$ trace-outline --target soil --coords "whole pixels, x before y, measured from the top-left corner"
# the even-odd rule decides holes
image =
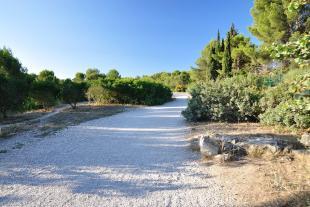
[[[218,177],[221,181],[224,189],[231,189],[239,199],[242,200],[242,206],[310,206],[310,156],[295,157],[289,153],[285,156],[279,157],[265,157],[261,159],[246,157],[238,161],[219,163],[213,160],[208,160],[202,157],[201,162],[212,172],[211,175]],[[241,123],[237,124],[223,123],[201,123],[193,125],[189,137],[208,132],[224,135],[237,135],[243,137],[259,136],[263,137],[267,135],[282,138],[296,138],[295,134],[286,132],[280,133],[272,127],[264,127],[257,123]]]

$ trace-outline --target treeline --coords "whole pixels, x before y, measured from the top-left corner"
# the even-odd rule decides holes
[[[97,69],[89,69],[85,73],[77,73],[73,79],[68,79],[62,80],[56,77],[53,71],[47,70],[41,71],[38,75],[34,74],[28,74],[26,69],[22,65],[18,59],[14,56],[10,50],[4,48],[0,50],[0,112],[3,117],[7,117],[8,112],[24,111],[43,108],[45,109],[62,102],[70,104],[72,108],[76,108],[77,103],[83,101],[93,101],[97,104],[106,104],[110,103],[125,104],[131,104],[154,105],[161,104],[170,100],[172,95],[171,90],[167,87],[154,81],[137,78],[122,78],[117,70],[113,69],[106,74],[102,73]]]
[[[155,74],[148,76],[143,76],[142,78],[145,80],[155,81],[156,82],[164,85],[168,87],[173,91],[180,92],[184,92],[186,91],[188,86],[191,82],[191,77],[190,72],[186,71],[182,71],[176,70],[171,73],[167,72],[165,72],[155,73]]]
[[[218,31],[217,39],[211,41],[202,52],[200,57],[197,61],[197,67],[191,71],[191,78],[194,83],[189,90],[192,96],[187,109],[182,113],[189,121],[226,121],[230,122],[245,121],[258,121],[270,125],[280,125],[292,128],[309,129],[310,125],[310,69],[309,65],[310,55],[310,17],[310,5],[306,0],[255,0],[251,11],[254,21],[249,30],[254,35],[263,43],[259,46],[254,45],[250,40],[239,33],[233,24],[223,39]]]

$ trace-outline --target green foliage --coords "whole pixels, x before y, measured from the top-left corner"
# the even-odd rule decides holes
[[[30,97],[34,100],[45,109],[52,106],[56,104],[59,93],[59,88],[57,84],[55,82],[51,81],[50,81],[37,80],[33,82],[30,91]]]
[[[61,89],[61,94],[62,100],[66,103],[70,104],[73,109],[75,109],[78,102],[85,100],[86,83],[82,82],[78,83],[79,82],[73,82],[69,79],[66,79],[63,83]]]
[[[287,41],[289,37],[290,33],[290,29],[288,19],[285,13],[286,12],[286,8],[284,4],[285,0],[254,0],[254,6],[251,11],[252,16],[254,21],[252,26],[249,28],[250,32],[254,35],[260,40],[267,44],[271,44],[278,41],[283,43]]]
[[[256,121],[258,120],[258,116],[261,110],[258,103],[261,96],[260,87],[262,86],[260,78],[251,74],[246,75],[240,75],[216,81],[211,81],[201,85],[194,86],[191,91],[192,98],[189,102],[188,107],[183,113],[186,119],[193,121],[227,121],[231,122],[236,121],[244,121],[249,120]]]
[[[260,115],[261,122],[265,124],[272,125],[280,125],[292,128],[301,128],[306,129],[310,127],[310,120],[309,116],[310,112],[310,98],[304,98],[300,99],[293,99],[286,101],[282,102],[274,108],[268,108],[264,113]]]
[[[282,125],[287,127],[296,128],[310,128],[310,120],[309,116],[310,112],[310,75],[309,68],[301,70],[302,69],[288,71],[287,73],[283,75],[283,80],[278,84],[265,90],[263,98],[259,101],[264,113],[260,114],[260,119],[262,123],[270,125]]]
[[[26,73],[25,74],[26,70],[22,66],[18,59],[14,57],[11,51],[5,48],[0,49],[0,106],[0,111],[5,118],[8,111],[13,111],[22,110],[23,106],[23,102],[26,100],[28,92],[29,84]]]
[[[94,101],[99,104],[111,103],[130,104],[155,105],[163,104],[171,99],[172,94],[170,88],[166,87],[161,84],[149,81],[137,79],[129,78],[119,78],[114,80],[109,79],[98,82],[90,87],[88,90],[87,95],[89,99]]]
[[[73,81],[76,82],[80,83],[85,81],[86,77],[87,76],[83,73],[80,72],[76,73],[74,78]]]
[[[169,73],[166,72],[156,73],[150,76],[142,76],[144,77],[140,79],[143,80],[159,83],[164,85],[170,88],[170,90],[176,91],[177,90],[181,90],[182,88],[182,92],[186,91],[187,88],[191,81],[192,81],[191,78],[190,72],[184,71],[180,71],[176,70],[175,72]]]
[[[91,81],[98,80],[100,78],[105,78],[105,74],[101,74],[99,70],[95,68],[90,68],[89,70],[88,68],[85,75],[86,81]]]
[[[281,60],[288,60],[292,59],[299,65],[303,67],[309,66],[310,62],[310,52],[309,48],[310,48],[310,34],[306,34],[296,40],[286,42],[288,43],[282,44],[278,44],[274,43],[272,46],[272,52],[271,54],[273,58]]]
[[[226,38],[221,41],[219,31],[218,33],[217,40],[213,40],[209,42],[201,53],[201,56],[196,60],[197,68],[190,70],[191,78],[194,82],[201,81],[211,80],[215,80],[219,77],[223,78],[232,75],[235,73],[245,72],[254,70],[260,63],[258,62],[259,56],[256,46],[250,42],[250,38],[247,38],[241,34],[239,34],[233,24],[227,34]]]
[[[115,95],[113,91],[106,87],[104,87],[100,85],[93,85],[88,88],[87,95],[89,101],[93,101],[98,104],[102,104],[113,103],[115,102],[115,98],[114,100]]]
[[[233,61],[231,55],[231,35],[229,32],[227,35],[227,40],[226,38],[224,52],[222,62],[222,75],[225,76],[230,76],[232,71],[232,65]]]
[[[113,80],[120,78],[121,78],[120,74],[119,73],[116,69],[112,69],[106,74],[106,78]]]

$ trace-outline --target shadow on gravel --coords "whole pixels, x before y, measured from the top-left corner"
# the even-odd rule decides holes
[[[183,118],[179,116],[180,112],[184,107],[175,107],[169,103],[165,106],[141,109],[135,112],[119,114],[105,119],[93,120],[60,132],[43,140],[35,146],[20,151],[21,154],[13,159],[4,160],[5,167],[0,167],[0,186],[13,187],[17,185],[22,185],[32,187],[42,187],[65,186],[74,194],[94,194],[100,196],[144,196],[148,193],[159,191],[173,191],[183,189],[203,189],[209,186],[200,185],[193,185],[195,180],[208,179],[208,175],[192,171],[190,164],[197,160],[198,155],[188,150],[188,142],[183,138],[188,129]],[[178,104],[182,106],[186,105],[186,100],[179,100]],[[8,198],[2,200],[14,200],[14,194],[12,199]]]

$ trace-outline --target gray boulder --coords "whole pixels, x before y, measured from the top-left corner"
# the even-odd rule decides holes
[[[301,137],[300,141],[304,146],[309,147],[310,147],[310,134],[308,133],[304,133]]]
[[[202,136],[199,141],[200,151],[204,156],[213,156],[219,154],[220,150],[220,146],[218,142],[212,139],[211,140],[209,136]]]

